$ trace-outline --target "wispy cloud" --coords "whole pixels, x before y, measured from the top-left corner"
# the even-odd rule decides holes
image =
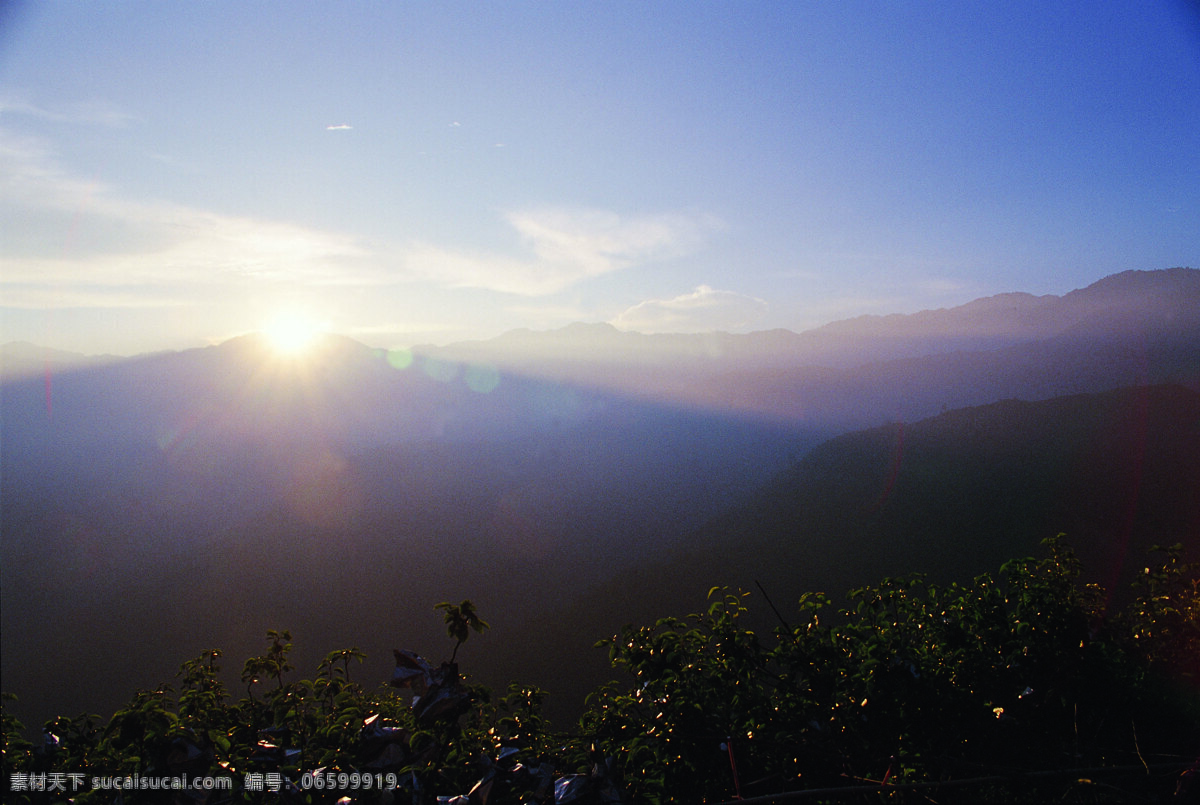
[[[39,138],[18,134],[0,127],[0,201],[32,207],[71,208],[101,189],[99,183],[80,179],[69,174],[58,165],[51,150]]]
[[[513,257],[489,253],[472,253],[420,243],[407,250],[405,268],[448,285],[486,289],[527,296],[550,295],[583,281],[640,264],[680,257],[698,248],[719,223],[711,216],[678,214],[623,216],[606,210],[547,208],[509,212],[504,218],[528,248],[528,255]]]
[[[145,300],[140,304],[161,304],[190,297],[201,287],[227,290],[262,283],[339,284],[357,275],[357,282],[379,280],[371,276],[367,250],[350,237],[285,223],[218,214],[165,202],[147,202],[122,199],[103,183],[80,181],[57,166],[51,153],[34,139],[11,137],[0,131],[0,209],[12,234],[0,249],[0,279],[5,305],[12,307],[105,307]]]
[[[716,330],[738,330],[751,326],[766,315],[769,306],[764,300],[730,291],[718,290],[702,284],[692,292],[669,299],[647,300],[631,307],[614,318],[611,323],[618,328],[648,333],[681,332],[702,332]]]
[[[93,99],[54,105],[36,104],[20,94],[11,92],[0,96],[0,120],[12,116],[22,116],[50,122],[84,125],[97,125],[113,128],[122,128],[137,120],[137,117],[125,111],[114,104],[100,99]]]
[[[140,293],[160,304],[203,296],[265,294],[287,287],[361,289],[421,283],[442,289],[471,288],[530,298],[547,297],[595,277],[688,254],[697,249],[720,224],[709,215],[674,213],[628,216],[597,209],[539,208],[500,213],[519,245],[514,249],[465,249],[456,245],[429,242],[367,243],[352,235],[273,220],[229,215],[162,201],[128,199],[103,182],[82,180],[59,166],[54,153],[36,138],[19,138],[0,130],[0,208],[11,234],[0,247],[0,285],[7,307],[112,306],[118,300],[135,300]]]
[[[706,232],[717,224],[710,217],[669,214],[623,217],[611,211],[546,209],[511,213],[506,219],[532,247],[538,258],[549,263],[576,265],[587,268],[589,274],[602,273],[634,263],[683,255],[698,244]]]
[[[337,131],[352,130],[354,126],[342,123],[344,124],[330,125],[325,128],[328,131]]]
[[[122,287],[109,284],[85,285],[65,285],[46,282],[35,284],[10,283],[6,281],[2,286],[5,307],[33,310],[74,309],[119,309],[123,310],[172,308],[194,303],[196,298],[165,288],[148,288],[134,284]]]

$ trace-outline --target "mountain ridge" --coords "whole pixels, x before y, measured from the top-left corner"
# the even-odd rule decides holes
[[[832,350],[829,339],[868,339],[885,331],[889,340],[902,336],[921,340],[956,335],[958,348],[974,349],[1008,345],[1016,341],[1048,337],[1080,325],[1100,313],[1150,311],[1165,316],[1200,319],[1200,268],[1177,267],[1151,270],[1130,270],[1113,274],[1062,295],[1034,295],[1017,290],[977,298],[953,307],[928,309],[912,313],[865,314],[799,331],[783,328],[737,333],[719,331],[695,334],[675,333],[646,333],[619,329],[607,322],[575,322],[551,330],[513,329],[491,338],[454,342],[446,345],[418,344],[408,349],[411,353],[465,362],[487,360],[503,365],[527,365],[530,359],[575,361],[588,360],[603,364],[652,363],[664,359],[704,361],[742,360],[771,351],[782,354],[775,360],[786,366],[802,366],[822,350]],[[161,353],[147,353],[130,357],[85,355],[16,341],[0,345],[0,378],[13,379],[30,368],[39,373],[47,357],[68,366],[83,362],[133,360]],[[866,363],[921,354],[919,343],[884,350],[876,344],[857,357],[849,357],[854,350],[843,345],[823,364],[849,368]],[[517,348],[536,352],[517,362],[511,354]],[[254,333],[225,340],[214,347],[255,337]],[[980,339],[1001,338],[998,343]]]
[[[504,349],[540,341],[539,359],[568,361],[589,358],[603,364],[618,364],[629,358],[632,345],[645,347],[648,363],[660,355],[699,362],[761,360],[765,345],[783,354],[767,363],[772,366],[815,365],[846,369],[880,360],[919,356],[932,338],[956,335],[955,345],[937,350],[994,348],[1021,341],[1049,337],[1108,312],[1131,310],[1200,320],[1200,269],[1179,267],[1153,270],[1132,270],[1112,275],[1060,296],[1012,292],[983,297],[949,308],[924,310],[909,314],[867,314],[800,331],[778,329],[739,334],[716,332],[700,334],[646,334],[620,330],[608,323],[575,323],[550,331],[515,330],[490,340],[462,342],[444,346],[418,345],[412,351],[460,360],[489,358],[505,365]],[[914,340],[901,346],[874,344],[836,344],[835,340],[877,338],[883,330],[890,341],[902,336]],[[598,346],[608,351],[596,354]]]

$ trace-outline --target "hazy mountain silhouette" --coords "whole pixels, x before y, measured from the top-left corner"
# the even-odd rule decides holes
[[[119,357],[110,355],[96,356],[73,352],[53,349],[22,341],[15,341],[0,345],[0,382],[47,375],[69,370],[99,366],[120,361]]]
[[[1158,271],[1127,271],[1059,297],[1006,293],[952,308],[907,315],[863,316],[800,333],[778,330],[750,334],[650,335],[619,331],[606,324],[577,324],[549,332],[517,331],[490,341],[415,348],[414,352],[447,361],[476,361],[521,373],[686,406],[708,408],[821,429],[848,430],[900,419],[922,418],[949,408],[982,404],[1010,396],[1039,399],[1143,383],[1200,383],[1200,269],[1177,268]]]
[[[1200,324],[1200,269],[1177,268],[1151,271],[1126,271],[1061,296],[1037,296],[1016,292],[982,298],[953,308],[922,311],[914,314],[865,315],[797,333],[786,330],[763,331],[741,335],[720,332],[699,334],[646,334],[619,330],[608,324],[575,324],[553,331],[516,330],[489,341],[462,342],[443,347],[419,346],[414,351],[453,360],[487,360],[499,366],[527,366],[532,374],[572,373],[582,365],[609,365],[622,368],[686,364],[689,372],[699,369],[711,374],[741,369],[813,366],[851,368],[884,361],[957,351],[989,350],[1053,337],[1070,332],[1107,337],[1113,333],[1141,329],[1194,327]]]
[[[694,609],[707,586],[762,578],[783,601],[798,584],[838,590],[848,578],[872,581],[880,568],[956,571],[1027,550],[1049,531],[1109,522],[1106,507],[1131,489],[1116,468],[1138,466],[1138,501],[1158,501],[1166,528],[1181,520],[1193,466],[1180,457],[1174,474],[1157,469],[1160,453],[1190,445],[1186,418],[1188,391],[1146,391],[1145,435],[1082,457],[1074,444],[1105,445],[1092,428],[1115,427],[1104,397],[979,409],[904,427],[906,451],[890,495],[881,499],[899,424],[814,446],[840,433],[1013,398],[1030,401],[1166,382],[1200,389],[1200,270],[1123,273],[1058,298],[1006,295],[912,316],[866,317],[799,334],[781,331],[743,335],[649,336],[584,324],[549,333],[514,332],[488,342],[389,353],[332,335],[302,360],[281,359],[256,335],[212,347],[95,363],[5,347],[37,368],[33,376],[7,370],[0,390],[2,541],[0,548],[4,685],[24,699],[18,714],[33,726],[55,713],[115,707],[133,686],[168,680],[181,660],[214,645],[227,651],[233,673],[269,628],[292,628],[304,671],[328,650],[356,645],[368,651],[382,679],[395,646],[435,653],[444,640],[432,603],[471,597],[495,628],[462,657],[485,680],[585,677],[604,663],[588,646],[608,621]],[[749,497],[790,466],[805,476],[779,476],[747,509]],[[883,500],[873,512],[850,511],[848,503]],[[570,608],[590,588],[586,618]],[[988,537],[965,553],[957,539]],[[985,448],[988,433],[1008,447]],[[1138,507],[1131,523],[1149,522]]]
[[[445,640],[430,607],[439,600],[471,597],[512,628],[621,566],[637,551],[653,554],[749,492],[818,440],[816,435],[704,412],[687,411],[558,383],[372,350],[348,339],[330,337],[304,362],[279,359],[255,336],[209,348],[162,354],[5,384],[2,399],[3,598],[4,685],[20,692],[31,723],[40,723],[48,712],[116,707],[131,684],[152,685],[171,676],[181,659],[215,645],[238,657],[254,653],[266,628],[295,628],[303,664],[342,643],[360,645],[385,664],[395,642],[433,651]]]

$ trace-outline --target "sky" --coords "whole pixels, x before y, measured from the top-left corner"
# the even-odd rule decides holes
[[[0,3],[0,341],[21,340],[78,352],[125,354],[210,345],[289,316],[382,348],[488,338],[514,328],[552,329],[580,320],[648,332],[800,330],[852,316],[947,307],[1003,291],[1062,294],[1118,271],[1200,265],[1200,3],[1175,0],[1040,2],[569,2],[20,2]]]

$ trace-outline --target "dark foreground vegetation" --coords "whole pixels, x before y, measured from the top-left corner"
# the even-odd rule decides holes
[[[289,632],[269,632],[266,653],[243,664],[244,695],[231,696],[220,679],[218,650],[184,662],[175,684],[140,692],[107,722],[91,714],[47,722],[42,745],[32,746],[13,717],[3,716],[4,802],[313,802],[338,801],[460,804],[775,801],[1196,801],[1200,796],[1200,580],[1178,546],[1156,551],[1126,605],[1112,612],[1105,589],[1081,583],[1079,562],[1059,537],[1045,542],[1045,556],[1009,562],[997,574],[939,588],[916,576],[851,591],[843,608],[823,594],[807,594],[791,612],[773,611],[779,626],[770,635],[746,627],[749,594],[714,588],[707,612],[626,629],[602,644],[626,679],[593,692],[578,723],[568,733],[551,728],[540,713],[545,692],[516,684],[501,695],[472,684],[455,662],[467,637],[488,628],[470,602],[440,605],[453,646],[449,659],[437,666],[408,651],[396,651],[396,669],[387,685],[357,677],[363,653],[349,649],[330,652],[311,679],[293,680]],[[161,791],[146,782],[184,775],[228,777],[233,790]],[[134,790],[102,788],[114,776]]]

